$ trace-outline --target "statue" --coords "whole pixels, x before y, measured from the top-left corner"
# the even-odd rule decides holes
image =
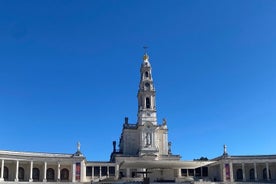
[[[167,125],[167,122],[165,118],[163,118],[163,123],[162,124],[163,126]]]
[[[150,133],[146,133],[146,144],[147,146],[151,145],[151,137]]]
[[[171,144],[173,143],[169,142],[168,143],[168,154],[171,154]]]
[[[113,151],[115,154],[116,150],[116,141],[113,141]]]
[[[78,140],[77,147],[77,152],[80,152],[80,147],[81,145],[79,141]]]

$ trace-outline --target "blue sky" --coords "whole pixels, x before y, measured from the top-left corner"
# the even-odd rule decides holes
[[[224,144],[228,144],[229,155],[260,154],[276,154],[276,112],[276,54],[276,1],[198,1],[166,0],[144,1],[24,1],[4,1],[0,2],[0,120],[1,130],[0,149],[5,150],[70,153],[75,153],[77,140],[81,142],[81,150],[89,160],[108,160],[112,149],[112,140],[118,141],[122,128],[124,117],[128,115],[130,123],[137,123],[137,92],[144,45],[149,47],[148,52],[153,70],[153,75],[157,96],[157,110],[159,122],[166,117],[169,129],[169,139],[172,143],[172,153],[182,155],[182,160],[189,160],[203,156],[213,158],[222,154]]]

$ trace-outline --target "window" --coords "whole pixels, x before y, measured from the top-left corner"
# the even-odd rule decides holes
[[[253,168],[249,170],[251,171],[249,172],[250,174],[250,180],[254,180],[255,178],[254,169]]]
[[[243,180],[243,173],[242,169],[237,169],[236,174],[237,176],[237,180]]]
[[[107,167],[106,166],[102,166],[101,168],[102,176],[107,176]]]
[[[109,175],[111,176],[115,176],[115,167],[111,166],[110,168],[109,166]]]
[[[35,181],[39,181],[40,173],[39,169],[37,168],[33,168],[33,180]]]
[[[61,170],[61,180],[64,181],[69,180],[69,170],[65,168]]]
[[[202,167],[202,175],[203,177],[207,177],[208,175],[208,167]]]
[[[264,180],[268,180],[267,175],[267,171],[265,167],[263,170],[263,178]],[[271,173],[269,169],[269,179],[271,179]]]
[[[92,167],[91,166],[87,166],[86,169],[86,176],[92,176]]]
[[[100,167],[99,166],[95,166],[94,169],[94,176],[100,176]]]
[[[5,165],[4,170],[4,180],[7,181],[8,179],[9,174],[9,170]]]
[[[195,172],[196,175],[194,176],[199,177],[201,176],[201,168],[197,168],[196,167]]]
[[[21,167],[19,167],[19,168],[18,172],[19,170],[18,177],[19,181],[23,181],[24,179],[24,169]]]
[[[47,176],[46,174],[47,181],[54,181],[55,175],[54,169],[50,168],[48,168],[47,171]]]
[[[183,176],[187,176],[187,169],[181,169],[181,175]]]
[[[145,75],[145,77],[148,78],[149,76],[148,72],[146,70]]]
[[[194,176],[194,169],[188,169],[188,172],[189,176]]]
[[[150,108],[151,104],[150,103],[150,98],[147,97],[146,100],[146,108]]]

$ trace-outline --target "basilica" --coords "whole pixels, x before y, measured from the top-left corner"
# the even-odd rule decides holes
[[[131,183],[135,182],[152,183],[156,182],[177,183],[213,183],[217,182],[224,183],[246,182],[255,183],[276,183],[276,155],[243,155],[241,156],[228,154],[226,144],[223,148],[222,154],[217,157],[210,160],[206,159],[202,159],[191,161],[185,161],[181,160],[181,156],[173,154],[171,148],[171,144],[168,140],[168,126],[165,118],[161,123],[157,121],[156,100],[156,91],[154,85],[152,74],[152,68],[150,63],[148,54],[146,52],[143,57],[140,69],[140,79],[137,96],[138,104],[137,122],[133,124],[129,122],[127,116],[125,119],[119,141],[113,141],[113,149],[109,162],[86,160],[85,154],[81,152],[80,143],[77,144],[76,152],[65,154],[12,151],[8,151],[0,150],[0,183],[20,183],[27,182],[46,183],[50,182],[69,183]]]

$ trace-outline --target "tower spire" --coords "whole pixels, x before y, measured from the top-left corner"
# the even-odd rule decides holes
[[[143,125],[147,122],[149,122],[153,124],[153,125],[157,125],[156,111],[155,98],[155,92],[151,71],[151,66],[149,61],[149,57],[147,53],[147,48],[149,47],[144,46],[145,52],[143,57],[143,61],[140,70],[140,76],[141,74],[138,95],[138,123],[139,125]]]

